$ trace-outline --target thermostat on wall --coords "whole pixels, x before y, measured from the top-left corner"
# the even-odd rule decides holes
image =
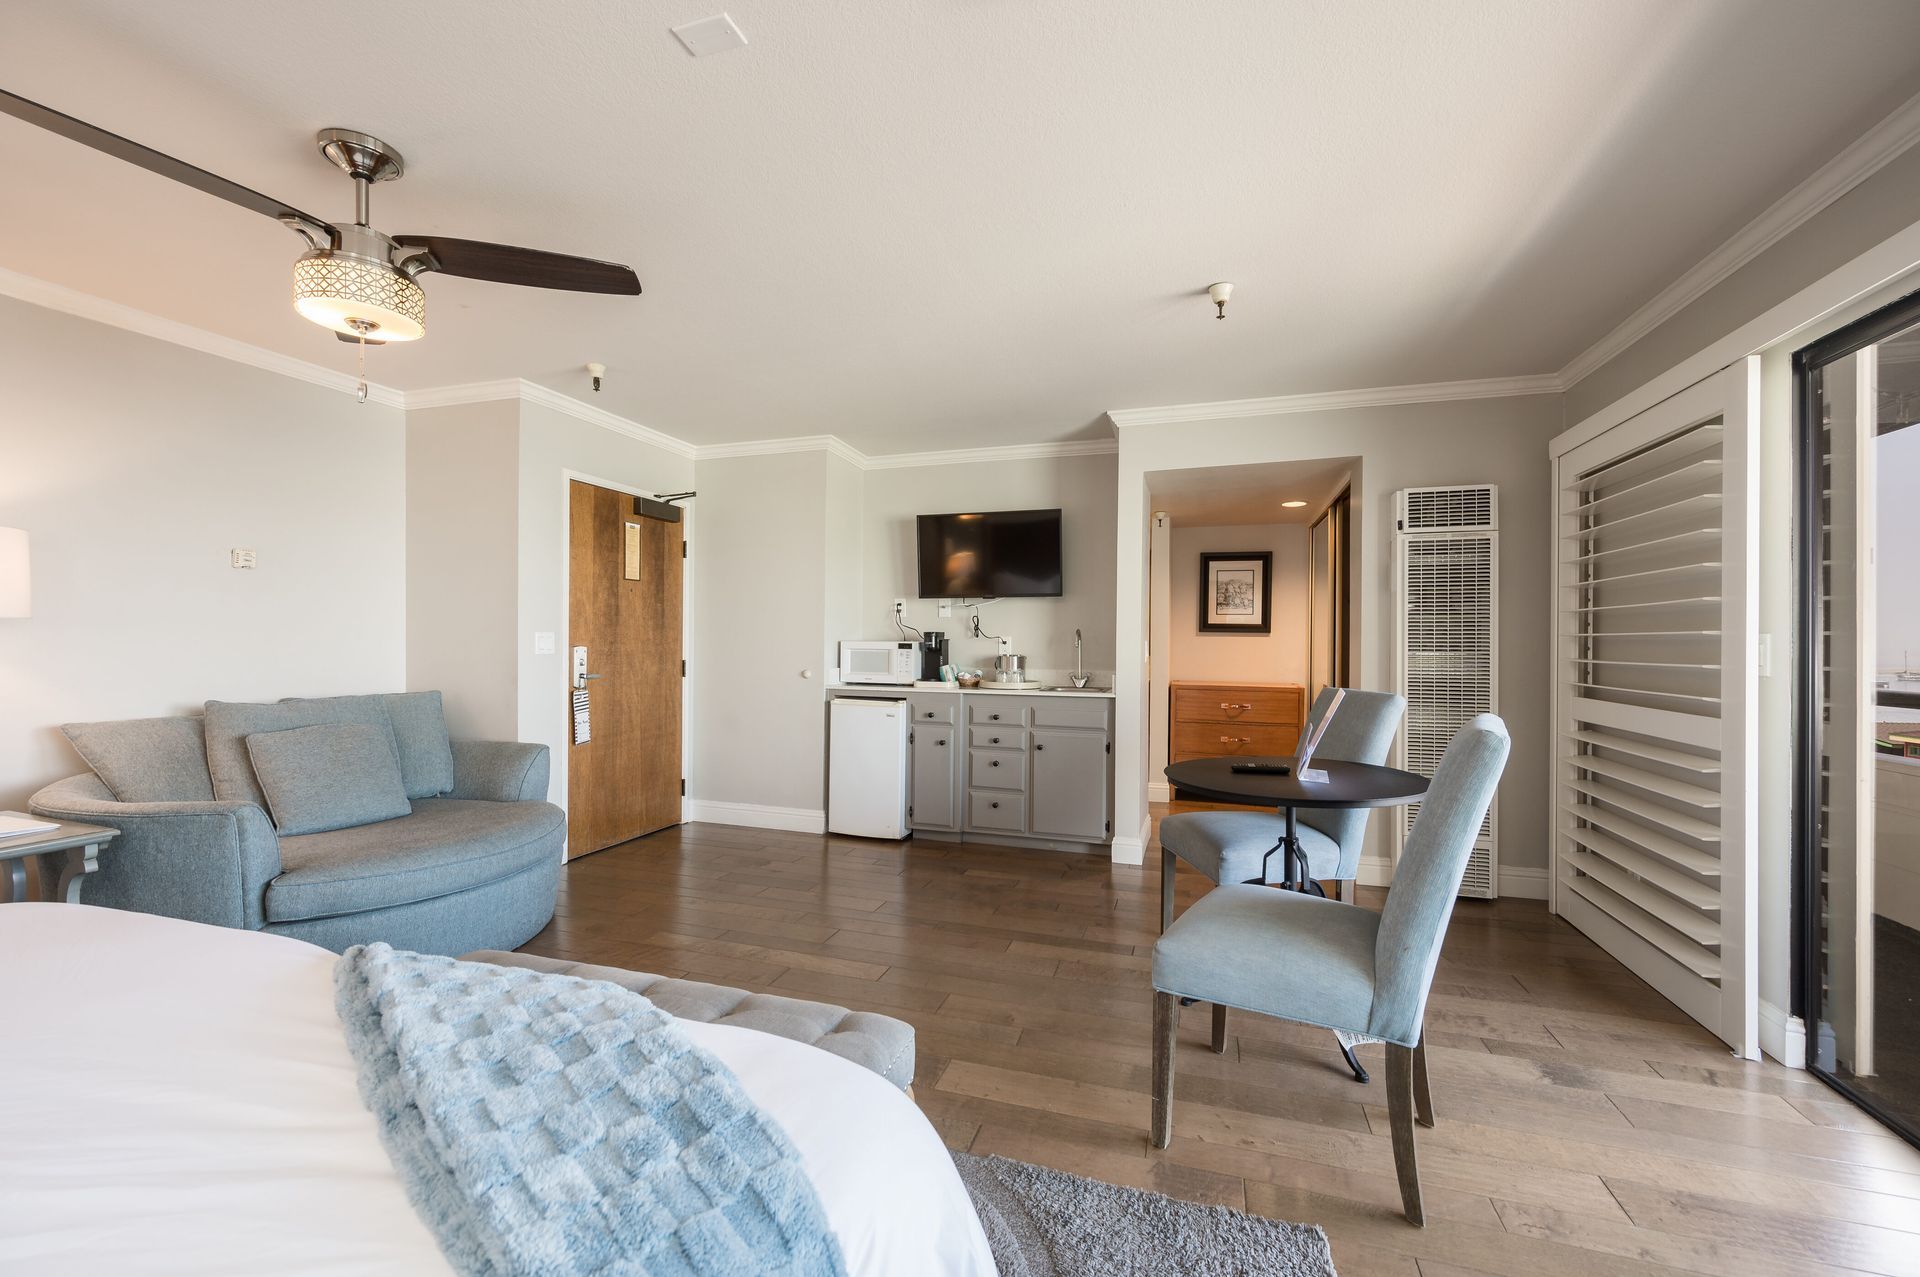
[[[236,569],[253,569],[256,565],[256,555],[254,550],[245,548],[235,548],[230,551],[230,558],[231,566]]]

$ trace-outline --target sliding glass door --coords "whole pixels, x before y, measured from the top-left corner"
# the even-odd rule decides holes
[[[1797,353],[1799,610],[1796,765],[1796,1010],[1808,1024],[1809,1067],[1909,1139],[1920,1144],[1920,423],[1920,294],[1864,319]]]

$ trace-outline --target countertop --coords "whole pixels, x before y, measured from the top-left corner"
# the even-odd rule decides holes
[[[982,694],[992,696],[1034,696],[1082,699],[1114,699],[1115,692],[1110,688],[1080,690],[1004,689],[992,687],[983,681],[981,686],[973,688],[918,688],[907,685],[829,683],[826,689],[828,693],[896,697],[919,695],[967,695]]]

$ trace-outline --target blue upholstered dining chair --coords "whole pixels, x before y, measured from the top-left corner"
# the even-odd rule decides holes
[[[1202,811],[1167,816],[1160,824],[1159,837],[1162,849],[1161,931],[1171,925],[1177,862],[1183,860],[1217,884],[1280,880],[1286,866],[1282,853],[1266,856],[1285,836],[1285,819],[1272,811]],[[1318,759],[1383,764],[1405,711],[1405,697],[1389,693],[1348,690],[1314,755]],[[1365,809],[1300,809],[1297,824],[1310,879],[1341,882],[1343,898],[1349,898],[1361,854],[1369,812]],[[1309,715],[1309,730],[1323,719],[1336,689],[1323,688]]]
[[[1154,1019],[1152,1144],[1165,1149],[1172,1137],[1174,1054],[1180,999],[1191,998],[1385,1042],[1390,1130],[1403,1206],[1409,1222],[1424,1225],[1413,1125],[1435,1125],[1422,1034],[1424,1010],[1459,885],[1509,752],[1509,737],[1501,719],[1482,713],[1458,732],[1441,761],[1402,852],[1383,911],[1259,885],[1222,885],[1191,906],[1157,942],[1153,954]]]

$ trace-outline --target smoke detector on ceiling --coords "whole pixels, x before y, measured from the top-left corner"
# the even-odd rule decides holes
[[[728,14],[724,13],[671,28],[672,32],[692,56],[699,57],[747,46],[747,39]]]

